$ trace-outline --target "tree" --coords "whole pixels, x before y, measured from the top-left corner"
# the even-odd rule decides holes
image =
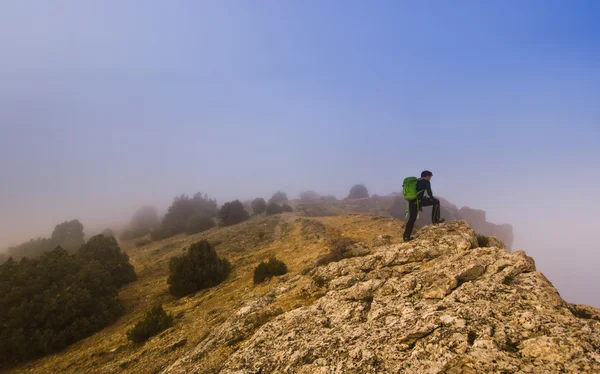
[[[38,257],[44,253],[50,251],[59,246],[71,252],[75,252],[81,245],[85,243],[84,237],[83,226],[77,219],[70,221],[66,221],[58,225],[56,225],[51,238],[37,238],[8,249],[8,254],[18,260],[24,257],[33,258]]]
[[[0,265],[0,320],[2,324],[0,328],[0,364],[9,362],[26,360],[42,354],[54,352],[103,328],[117,319],[123,312],[112,277],[102,264],[94,260],[89,261],[76,255],[72,255],[60,246],[34,259],[25,258],[16,263],[11,259]]]
[[[260,214],[265,212],[267,207],[267,205],[264,198],[257,198],[252,201],[251,205],[252,209],[255,214]]]
[[[190,218],[188,223],[187,234],[190,235],[205,231],[215,226],[215,222],[214,222],[213,218],[203,214],[199,214]]]
[[[133,215],[127,229],[121,234],[120,239],[123,240],[132,240],[147,235],[154,229],[160,226],[160,221],[155,207],[151,206],[143,206],[136,211]]]
[[[273,195],[269,201],[269,203],[276,203],[278,204],[283,203],[288,201],[287,195],[284,192],[278,191],[277,192],[273,194]]]
[[[116,287],[118,288],[127,283],[134,281],[137,277],[133,267],[129,262],[129,258],[127,254],[122,251],[114,237],[107,237],[103,235],[96,235],[89,240],[78,252],[78,256],[88,261],[97,261],[109,272]]]
[[[308,191],[304,191],[300,193],[300,200],[305,201],[310,201],[317,200],[321,197],[320,196],[317,192],[309,190]]]
[[[266,213],[267,215],[278,214],[282,213],[283,211],[282,207],[279,204],[272,202],[267,206]]]
[[[217,216],[217,202],[208,198],[208,196],[197,192],[191,199],[186,195],[182,195],[175,198],[167,213],[164,217],[159,228],[151,233],[153,240],[157,240],[172,236],[187,231],[190,226],[190,221],[196,217],[201,216],[206,216],[211,218]]]
[[[282,207],[281,206],[283,212],[293,212],[293,209],[289,204],[285,203],[287,204],[283,204]]]
[[[66,221],[56,226],[51,237],[52,247],[60,246],[66,250],[72,252],[74,252],[80,248],[85,242],[84,238],[83,225],[77,220],[73,220],[69,221]]]
[[[231,202],[225,203],[221,208],[218,214],[218,217],[221,221],[224,226],[228,226],[237,224],[246,220],[249,218],[249,214],[245,209],[243,205],[239,200],[236,200]]]
[[[220,259],[217,255],[215,250],[205,239],[191,245],[187,250],[185,255],[171,258],[169,265],[169,276],[168,280],[169,288],[169,292],[176,297],[182,297],[202,289],[212,287],[220,283],[227,278],[231,267],[229,263],[226,259]]]
[[[36,239],[32,239],[29,241],[8,249],[8,254],[15,259],[18,260],[25,257],[32,258],[38,257],[45,252],[52,250],[52,243],[50,239],[46,238],[38,238]]]
[[[152,206],[143,206],[134,213],[132,217],[129,225],[129,229],[133,231],[141,232],[145,231],[147,234],[151,230],[159,226],[160,222],[156,208]]]
[[[365,185],[361,184],[358,184],[353,186],[350,190],[348,198],[351,199],[357,199],[368,198],[369,194],[368,190]]]

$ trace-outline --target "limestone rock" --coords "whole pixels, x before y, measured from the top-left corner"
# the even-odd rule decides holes
[[[322,280],[321,296],[312,304],[281,313],[274,311],[272,305],[277,293],[248,302],[187,355],[166,369],[165,373],[205,373],[202,359],[231,344],[236,344],[236,349],[229,350],[217,371],[227,373],[499,373],[600,372],[600,312],[593,307],[567,304],[544,275],[536,271],[535,262],[522,251],[511,253],[497,247],[471,249],[476,241],[474,231],[463,221],[455,221],[424,228],[413,242],[372,248],[366,256],[346,259],[316,268],[311,276]]]

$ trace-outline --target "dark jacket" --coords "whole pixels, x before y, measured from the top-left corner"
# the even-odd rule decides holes
[[[424,193],[427,192],[428,196],[431,198],[435,197],[434,196],[431,189],[431,182],[425,179],[419,179],[417,183],[417,191],[420,191],[417,196],[417,197],[419,201],[423,200],[424,196]]]

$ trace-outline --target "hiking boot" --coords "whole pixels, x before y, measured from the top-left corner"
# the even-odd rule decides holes
[[[446,222],[444,221],[446,220],[442,218],[437,221],[433,223],[435,224],[438,224]]]
[[[403,238],[404,242],[408,242],[414,240],[414,237],[409,237],[411,238]]]

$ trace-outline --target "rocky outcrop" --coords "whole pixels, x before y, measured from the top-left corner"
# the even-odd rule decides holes
[[[477,232],[484,235],[493,236],[497,237],[505,244],[508,249],[512,248],[512,244],[514,239],[512,226],[508,224],[494,224],[487,221],[486,216],[486,211],[474,209],[467,207],[462,207],[456,214],[457,218],[468,222],[471,227]]]
[[[486,212],[482,210],[474,209],[467,207],[463,207],[459,209],[454,205],[444,198],[440,198],[441,206],[440,214],[446,221],[461,220],[465,220],[477,233],[489,236],[493,236],[501,240],[510,251],[514,240],[513,227],[509,224],[495,224],[487,221]],[[391,195],[394,199],[388,211],[393,217],[403,219],[405,218],[406,206],[406,202],[400,194],[395,193]],[[419,215],[416,225],[421,226],[431,225],[431,208],[426,208]]]
[[[211,333],[201,344],[168,368],[165,373],[208,372],[203,360],[222,351],[223,346],[233,347],[214,371],[229,373],[487,373],[600,372],[600,312],[592,307],[566,304],[548,279],[536,270],[534,260],[522,251],[511,253],[496,247],[478,248],[474,232],[463,220],[420,229],[414,242],[371,248],[370,254],[363,257],[346,259],[317,268],[302,276],[291,277],[269,294],[249,302]],[[314,303],[285,312],[273,307],[275,300],[297,290],[302,294],[318,297]]]

